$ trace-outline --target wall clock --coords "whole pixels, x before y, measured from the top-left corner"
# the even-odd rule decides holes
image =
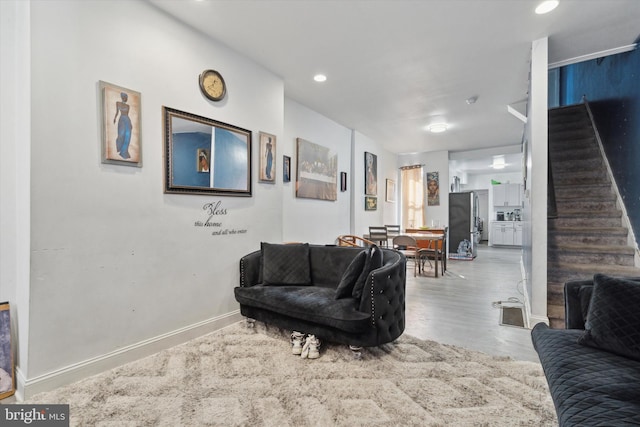
[[[202,72],[199,77],[199,83],[202,93],[209,99],[213,101],[219,101],[223,99],[226,93],[226,85],[222,76],[219,72],[210,69]]]

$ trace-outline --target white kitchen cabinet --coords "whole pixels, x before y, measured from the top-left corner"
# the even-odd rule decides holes
[[[499,184],[492,186],[493,194],[493,205],[496,207],[521,207],[521,184]]]
[[[513,244],[517,246],[522,246],[522,230],[523,232],[522,223],[518,221],[514,223],[514,242]]]
[[[518,221],[492,221],[491,226],[490,245],[497,245],[522,246],[522,223]]]

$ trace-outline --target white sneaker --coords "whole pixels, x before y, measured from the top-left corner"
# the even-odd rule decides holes
[[[321,344],[320,340],[314,335],[308,335],[307,337],[301,353],[301,358],[317,359],[319,356],[319,351]]]
[[[295,331],[293,331],[291,335],[292,354],[295,355],[300,355],[302,352],[303,347],[303,343],[305,339],[305,334]]]

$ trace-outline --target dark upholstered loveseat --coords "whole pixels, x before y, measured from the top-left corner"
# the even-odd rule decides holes
[[[596,274],[593,280],[571,281],[566,283],[564,288],[566,329],[550,329],[544,324],[537,324],[532,331],[532,340],[543,367],[554,403],[560,426],[640,426],[640,282],[640,278],[618,279]]]
[[[403,333],[405,326],[405,309],[406,259],[400,252],[379,248],[367,249],[348,247],[309,245],[275,245],[262,243],[262,249],[240,258],[240,286],[234,289],[236,299],[240,304],[240,313],[250,319],[254,319],[286,329],[315,335],[324,340],[345,344],[355,347],[370,347],[393,341]]]

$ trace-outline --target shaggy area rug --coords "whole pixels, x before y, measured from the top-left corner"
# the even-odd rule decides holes
[[[291,355],[288,332],[259,323],[250,330],[242,322],[181,345],[50,392],[38,394],[25,403],[70,403],[71,425],[81,426],[368,426],[553,426],[558,424],[540,364],[491,356],[457,347],[421,340],[405,335],[395,342],[375,348],[364,349],[360,361],[354,358],[346,345],[323,344],[320,359],[310,360]]]

